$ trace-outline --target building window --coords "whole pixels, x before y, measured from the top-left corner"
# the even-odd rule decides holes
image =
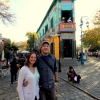
[[[61,13],[61,17],[63,18],[61,18],[63,22],[73,22],[72,11],[73,10],[65,10],[63,11],[62,9]]]
[[[51,43],[50,48],[50,53],[53,54],[54,54],[54,43]]]
[[[53,28],[53,18],[52,16],[51,23],[51,28]]]
[[[48,29],[48,25],[46,25],[45,28],[45,34]]]
[[[43,36],[44,34],[44,28],[43,30]]]
[[[41,34],[40,32],[40,36],[41,38]]]

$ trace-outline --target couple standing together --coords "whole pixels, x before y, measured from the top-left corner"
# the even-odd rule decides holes
[[[49,53],[50,47],[49,43],[47,42],[43,42],[42,46],[41,47],[41,52],[37,57],[36,54],[34,52],[29,54],[26,61],[24,66],[20,69],[18,80],[18,85],[17,89],[20,100],[56,100],[56,95],[55,90],[58,86],[58,77],[57,66],[56,59],[53,55]]]

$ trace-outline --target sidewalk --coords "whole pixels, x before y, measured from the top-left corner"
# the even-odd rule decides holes
[[[98,58],[93,57],[89,57],[88,56],[87,61],[85,61],[84,65],[81,65],[80,62],[76,61],[76,62],[78,65],[79,66],[74,65],[76,66],[73,66],[76,72],[80,74],[81,76],[81,80],[80,84],[73,84],[85,90],[94,95],[100,99],[100,59]],[[67,80],[67,77],[66,72],[68,71],[68,67],[70,67],[63,64],[63,66],[61,70],[63,71],[60,73],[59,74],[60,77],[62,77]],[[67,59],[66,62],[67,64]]]

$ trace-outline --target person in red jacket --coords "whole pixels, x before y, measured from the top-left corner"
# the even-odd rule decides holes
[[[71,81],[79,83],[81,78],[80,75],[76,74],[76,73],[73,67],[71,66],[69,66],[69,71],[67,72],[68,76],[68,80]]]

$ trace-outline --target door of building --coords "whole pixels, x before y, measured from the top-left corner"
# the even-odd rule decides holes
[[[63,49],[64,47],[63,51],[64,49],[64,57],[72,57],[72,40],[63,40],[63,45],[64,43],[63,47],[64,45]]]
[[[50,48],[50,53],[53,54],[54,54],[54,43],[51,43]]]

